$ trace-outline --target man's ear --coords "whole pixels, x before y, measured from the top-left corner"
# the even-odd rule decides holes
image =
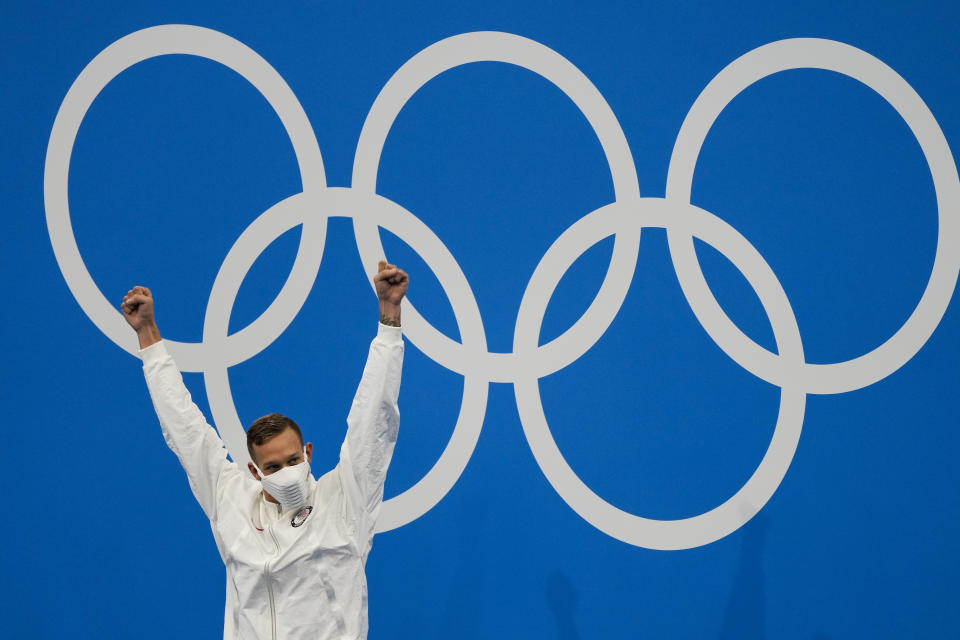
[[[309,442],[305,445],[307,461],[308,463],[312,462],[312,456],[313,446],[311,442]]]
[[[255,466],[252,462],[248,462],[248,469],[253,476],[257,481],[261,481],[261,477],[257,471]]]

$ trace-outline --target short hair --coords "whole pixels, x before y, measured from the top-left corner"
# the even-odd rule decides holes
[[[298,437],[302,447],[303,439],[301,431],[297,424],[291,419],[278,413],[272,413],[255,420],[246,432],[249,457],[256,462],[253,447],[255,445],[259,446],[290,428],[294,430]]]

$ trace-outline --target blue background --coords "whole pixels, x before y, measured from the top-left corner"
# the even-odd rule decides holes
[[[700,91],[727,63],[757,46],[787,37],[827,37],[862,48],[898,71],[927,103],[954,149],[960,144],[960,52],[956,3],[618,3],[156,3],[4,3],[0,17],[3,46],[2,216],[3,384],[5,510],[2,563],[5,638],[216,637],[222,630],[223,571],[211,534],[173,455],[165,448],[136,360],[113,344],[85,316],[62,279],[47,236],[42,189],[44,155],[54,117],[69,86],[95,54],[129,32],[156,24],[187,23],[220,30],[256,50],[285,78],[314,125],[330,185],[348,187],[358,135],[370,106],[391,74],[418,51],[445,37],[476,30],[502,30],[534,39],[564,55],[598,87],[621,123],[634,156],[642,195],[663,196],[669,156],[682,120]],[[511,385],[492,384],[482,435],[462,478],[436,507],[409,525],[378,536],[368,563],[371,638],[735,638],[960,637],[956,584],[960,575],[956,389],[960,376],[960,320],[955,299],[927,344],[902,369],[869,387],[845,394],[809,397],[800,446],[781,486],[759,515],[735,533],[701,548],[669,552],[632,547],[593,529],[559,498],[538,468],[523,436]],[[853,358],[882,344],[913,312],[929,274],[938,235],[933,185],[918,144],[896,112],[869,88],[830,72],[805,70],[777,74],[750,87],[724,110],[704,144],[693,183],[693,203],[727,220],[755,245],[777,274],[797,315],[808,362],[825,363]],[[78,133],[68,186],[74,230],[87,267],[107,298],[118,301],[134,283],[153,288],[162,333],[177,340],[199,341],[207,295],[228,249],[250,222],[274,203],[301,190],[290,142],[266,101],[241,77],[209,60],[168,55],[138,64],[111,82],[95,101]],[[590,488],[623,510],[653,518],[691,517],[727,500],[755,470],[772,436],[780,391],[736,366],[705,334],[682,297],[661,230],[646,230],[631,291],[612,326],[585,356],[540,382],[547,419],[565,459]],[[608,167],[587,121],[563,93],[529,70],[483,62],[447,72],[426,85],[403,109],[384,146],[377,189],[428,224],[460,263],[477,298],[491,351],[509,351],[522,292],[545,250],[571,223],[614,198]],[[376,301],[366,282],[348,219],[333,218],[314,290],[290,327],[263,352],[229,371],[242,423],[276,409],[295,418],[316,446],[315,470],[335,465],[348,408],[376,322]],[[387,484],[388,498],[416,483],[444,450],[459,409],[463,380],[408,345],[401,396],[402,431]],[[547,311],[541,342],[553,339],[578,319],[599,287],[613,246],[610,237],[586,253],[563,279]],[[697,247],[705,274],[724,309],[752,338],[773,349],[772,331],[743,276],[710,246]],[[299,231],[280,237],[249,272],[234,309],[231,331],[247,326],[273,300],[293,262]],[[383,231],[387,256],[411,272],[411,297],[431,323],[458,340],[457,326],[443,290],[415,250]],[[184,377],[208,417],[201,373]]]

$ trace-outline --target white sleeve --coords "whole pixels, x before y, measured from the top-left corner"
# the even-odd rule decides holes
[[[168,446],[178,458],[187,475],[192,492],[209,519],[215,519],[217,484],[224,479],[225,474],[238,473],[236,464],[227,460],[227,451],[217,433],[208,423],[192,399],[172,358],[167,351],[164,342],[160,341],[140,351],[146,381],[153,404],[160,422],[164,438]]]
[[[399,425],[398,399],[404,347],[400,328],[380,324],[377,337],[372,341],[364,371],[347,419],[348,427],[346,438],[341,448],[339,469],[351,519],[360,520],[360,529],[371,537],[383,496],[385,477],[393,452]]]

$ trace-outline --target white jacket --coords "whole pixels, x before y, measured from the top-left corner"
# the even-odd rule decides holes
[[[227,574],[224,639],[300,639],[365,639],[367,635],[367,589],[364,570],[382,498],[386,471],[394,448],[399,423],[398,396],[404,346],[399,328],[381,325],[371,345],[363,375],[348,416],[348,429],[337,466],[314,482],[310,504],[313,508],[304,521],[292,511],[279,513],[279,517],[263,518],[261,485],[243,468],[227,459],[227,451],[215,430],[208,424],[185,387],[178,369],[161,341],[141,351],[146,380],[167,444],[180,460],[192,490],[208,518]]]

